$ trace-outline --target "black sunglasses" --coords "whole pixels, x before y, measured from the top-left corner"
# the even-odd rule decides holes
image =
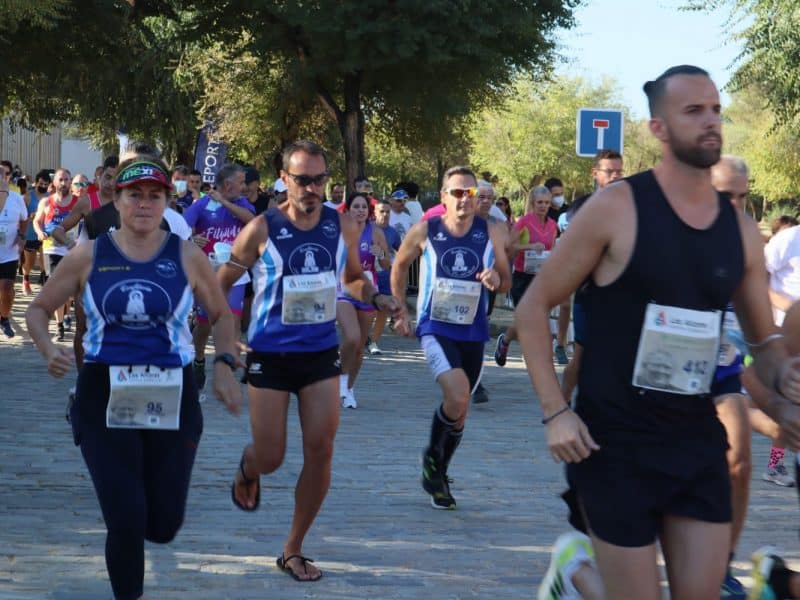
[[[296,184],[305,187],[312,185],[316,186],[323,185],[329,177],[329,173],[327,171],[314,176],[308,175],[287,173],[288,176],[291,177]]]

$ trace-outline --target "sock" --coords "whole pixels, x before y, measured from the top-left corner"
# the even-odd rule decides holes
[[[782,564],[778,564],[773,567],[770,573],[768,582],[772,589],[776,598],[793,598],[789,586],[791,577],[796,573],[788,569]]]
[[[443,444],[443,462],[446,470],[463,436],[463,428],[459,430],[452,429],[448,431]]]
[[[341,374],[339,380],[340,396],[344,396],[348,389],[348,374]]]
[[[785,449],[772,446],[770,453],[770,457],[768,465],[768,469],[774,468],[782,462],[785,453]]]
[[[429,446],[427,452],[438,464],[445,465],[445,448],[447,439],[454,430],[455,422],[448,419],[444,412],[443,405],[440,405],[434,413],[431,429],[430,440]],[[456,443],[453,447],[453,452],[455,449]],[[451,451],[450,456],[453,456]]]
[[[23,279],[24,281],[29,283],[30,279],[29,274],[23,274]]]

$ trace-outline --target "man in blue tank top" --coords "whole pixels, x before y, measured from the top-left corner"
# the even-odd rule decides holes
[[[340,366],[335,322],[337,281],[343,281],[352,296],[393,315],[399,315],[399,304],[395,298],[379,293],[363,275],[358,253],[359,229],[351,216],[323,206],[323,193],[328,176],[327,159],[321,146],[300,140],[284,149],[281,181],[287,186],[287,201],[250,221],[235,239],[230,260],[219,268],[218,277],[226,294],[246,269],[252,270],[254,298],[248,334],[247,380],[253,442],[245,447],[231,491],[232,500],[241,510],[254,511],[260,502],[260,475],[271,473],[281,465],[285,453],[287,413],[290,393],[297,394],[303,439],[304,466],[297,483],[294,519],[277,566],[298,581],[316,581],[323,573],[302,552],[303,541],[326,496],[330,482],[333,445],[340,415],[339,384]]]
[[[756,224],[734,209],[712,186],[709,168],[720,159],[721,129],[719,93],[706,72],[694,66],[676,66],[645,86],[651,110],[650,130],[661,144],[662,160],[652,171],[637,174],[602,190],[576,214],[562,240],[520,302],[515,314],[527,367],[543,409],[548,446],[555,460],[568,463],[567,474],[586,519],[606,597],[648,599],[661,598],[655,543],[660,540],[666,560],[672,598],[718,597],[725,572],[731,540],[731,492],[726,458],[727,442],[713,403],[711,384],[718,356],[722,313],[732,300],[747,340],[752,340],[759,378],[787,398],[800,401],[800,374],[790,360],[769,312],[762,240]],[[587,330],[575,412],[566,403],[552,367],[548,311],[590,277],[584,300]],[[655,381],[645,377],[647,357],[657,353],[672,365],[670,375]],[[769,410],[778,423],[786,422],[790,401],[779,397]]]
[[[478,185],[474,172],[465,166],[450,168],[444,175],[441,197],[446,213],[414,225],[402,242],[391,272],[391,286],[394,294],[402,303],[402,317],[395,321],[396,332],[410,336],[410,322],[404,303],[409,267],[421,255],[420,287],[417,305],[418,323],[416,333],[433,374],[442,389],[443,401],[434,413],[429,444],[423,455],[422,487],[431,495],[432,507],[439,509],[456,509],[456,502],[449,489],[448,466],[462,438],[470,397],[481,378],[485,343],[489,338],[487,309],[488,291],[501,292],[509,289],[511,280],[510,269],[505,250],[507,243],[507,228],[476,216]]]

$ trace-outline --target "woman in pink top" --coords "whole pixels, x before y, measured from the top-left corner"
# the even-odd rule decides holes
[[[514,256],[511,293],[515,307],[553,247],[557,234],[557,222],[547,216],[551,200],[551,194],[547,187],[537,186],[530,191],[526,210],[526,214],[516,221],[512,228],[510,239],[510,255]],[[495,353],[495,360],[499,366],[505,366],[509,345],[518,336],[515,327],[511,326],[498,337]]]

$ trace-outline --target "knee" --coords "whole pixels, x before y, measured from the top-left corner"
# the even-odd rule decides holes
[[[247,473],[248,478],[253,478],[259,475],[272,473],[280,467],[283,461],[284,453],[285,452],[281,451],[263,456],[256,456],[254,463],[250,463]],[[257,474],[251,472],[254,468],[257,472]]]
[[[333,436],[321,436],[311,440],[304,440],[303,445],[304,456],[305,460],[320,464],[331,463],[333,455]]]
[[[183,514],[181,510],[180,515],[176,515],[167,521],[158,523],[152,525],[148,524],[148,526],[145,537],[149,542],[160,544],[168,544],[175,538],[183,523]]]
[[[735,452],[729,458],[729,471],[732,487],[739,487],[748,485],[752,475],[752,462],[749,453],[739,452]]]

